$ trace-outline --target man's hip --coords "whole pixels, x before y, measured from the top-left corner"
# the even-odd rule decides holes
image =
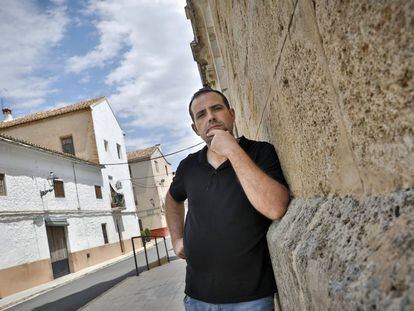
[[[191,296],[186,295],[183,300],[186,311],[249,311],[253,310],[258,311],[274,311],[274,299],[273,295],[271,296],[245,302],[233,303],[215,304],[204,302],[200,300],[189,297]]]

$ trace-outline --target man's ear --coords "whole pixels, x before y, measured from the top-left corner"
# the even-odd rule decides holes
[[[235,120],[235,110],[232,108],[229,109],[229,110],[233,118],[233,123]]]
[[[200,136],[196,127],[194,123],[192,123],[191,126],[193,130],[196,134],[196,135]]]

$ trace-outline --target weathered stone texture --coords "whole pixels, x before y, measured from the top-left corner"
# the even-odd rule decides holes
[[[331,73],[336,89],[340,96],[341,113],[343,114],[357,160],[367,192],[382,192],[394,187],[406,187],[412,185],[414,170],[413,143],[414,107],[414,1],[407,0],[391,1],[316,1],[316,15]]]
[[[316,198],[311,200],[295,199],[291,204],[287,214],[279,223],[274,223],[268,234],[269,243],[282,306],[282,310],[408,310],[413,307],[414,283],[414,190],[391,193],[385,196],[374,196],[358,201],[350,197],[336,197]]]
[[[225,69],[231,103],[236,107],[238,133],[257,139],[269,140],[275,144],[292,190],[296,196],[309,197],[328,193],[366,195],[412,186],[414,173],[413,141],[414,61],[413,55],[414,47],[413,1],[402,0],[391,3],[384,1],[327,1],[295,0],[273,1],[212,1],[192,1],[203,4],[203,14],[210,16],[214,25],[210,27],[215,33]]]

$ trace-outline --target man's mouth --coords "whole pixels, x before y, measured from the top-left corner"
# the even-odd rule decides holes
[[[223,128],[222,125],[218,124],[217,124],[213,126],[208,128],[207,133],[214,129],[222,129]]]

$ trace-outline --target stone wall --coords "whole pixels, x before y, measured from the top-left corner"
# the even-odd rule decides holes
[[[283,309],[294,310],[349,309],[414,308],[414,262],[414,217],[412,188],[414,179],[413,133],[414,111],[414,1],[361,1],[319,0],[245,1],[187,0],[187,17],[191,20],[195,36],[192,48],[203,82],[224,91],[235,109],[238,134],[255,139],[270,141],[275,145],[294,198],[285,217],[271,227],[268,236]]]

